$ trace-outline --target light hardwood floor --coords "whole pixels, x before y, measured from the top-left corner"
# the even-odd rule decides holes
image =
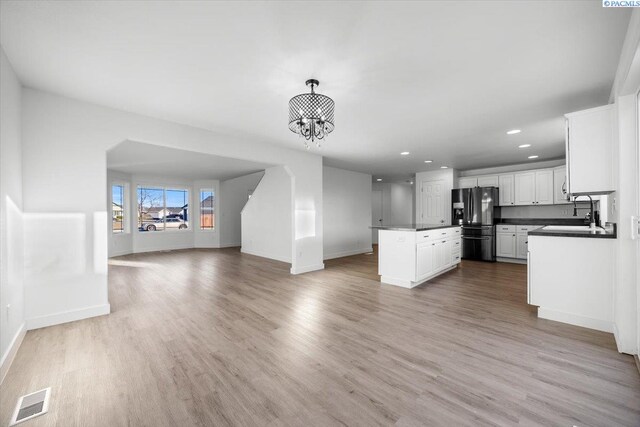
[[[288,275],[288,265],[242,254],[237,249],[191,250],[126,256],[110,260],[109,277],[110,315],[29,332],[3,385],[0,398],[1,425],[6,426],[18,396],[51,385],[52,395],[50,413],[24,426],[119,426],[330,425],[471,426],[498,425],[591,426],[640,426],[640,379],[632,357],[617,353],[612,335],[539,319],[526,302],[526,266],[470,262],[411,291],[378,283],[375,255],[361,255],[326,262],[326,270],[297,276]]]

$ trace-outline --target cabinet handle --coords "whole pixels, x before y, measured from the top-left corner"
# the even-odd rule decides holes
[[[442,243],[445,243],[447,241],[442,241]]]
[[[513,234],[513,237],[517,236],[515,235],[517,234]]]
[[[442,232],[441,235],[446,235],[447,233],[446,232]]]

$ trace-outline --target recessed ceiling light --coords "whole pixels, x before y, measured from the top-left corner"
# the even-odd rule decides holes
[[[521,132],[522,131],[518,129],[514,129],[506,132],[508,133],[506,134],[510,135],[517,134]]]
[[[442,166],[439,168],[443,169],[447,169],[449,167],[447,166]]]
[[[410,184],[412,185],[415,183],[412,181],[410,181]]]
[[[407,151],[402,152],[400,154],[404,156],[408,155],[411,153]]]
[[[427,163],[431,163],[434,161],[430,160],[426,160],[423,162]]]
[[[527,157],[530,159],[535,159],[539,157],[538,155],[532,155]]]
[[[376,181],[381,182],[382,180],[383,179],[380,178],[376,179]]]
[[[519,145],[518,148],[527,148],[531,146],[531,144],[521,144],[523,145]]]

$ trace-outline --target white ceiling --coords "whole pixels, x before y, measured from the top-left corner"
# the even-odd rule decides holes
[[[273,165],[241,160],[189,151],[170,148],[132,141],[126,141],[107,151],[107,169],[125,173],[167,178],[178,178],[192,180],[203,180],[210,179],[225,180],[260,171]]]
[[[336,100],[336,128],[321,150],[326,164],[385,176],[401,176],[446,165],[464,170],[524,162],[529,154],[539,154],[539,161],[563,156],[563,113],[607,103],[629,18],[630,10],[603,8],[600,1],[535,1],[435,2],[151,2],[1,1],[0,41],[24,85],[112,107],[205,128],[239,134],[300,150],[303,143],[287,129],[287,102],[290,97],[306,90],[303,81],[313,76],[321,81],[318,91]],[[507,136],[505,131],[515,128],[523,129],[520,135]],[[527,151],[516,147],[521,143],[533,144]],[[427,158],[435,160],[429,167],[422,162]],[[411,156],[399,156],[405,149]]]

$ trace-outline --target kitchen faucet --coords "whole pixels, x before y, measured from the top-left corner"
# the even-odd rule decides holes
[[[592,197],[589,195],[584,195],[589,198],[590,202],[589,227],[591,229],[595,229],[596,227],[595,219],[594,214],[594,205]],[[576,205],[577,198],[581,196],[579,195],[575,195],[574,198],[574,211],[573,216],[577,216],[577,212],[578,208]]]

